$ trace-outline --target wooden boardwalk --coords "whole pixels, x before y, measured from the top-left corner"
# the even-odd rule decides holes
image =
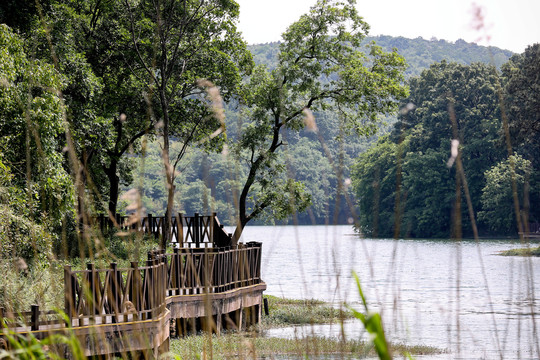
[[[260,319],[263,301],[262,295],[267,286],[261,279],[261,243],[252,242],[235,246],[216,246],[231,237],[223,231],[215,214],[211,216],[182,217],[185,226],[179,226],[176,230],[177,246],[172,253],[166,253],[162,250],[150,252],[144,266],[132,261],[130,268],[119,268],[113,262],[108,269],[98,269],[92,264],[88,264],[86,270],[73,271],[69,265],[64,268],[65,316],[61,316],[55,311],[43,311],[34,305],[30,311],[19,314],[8,313],[0,308],[0,321],[5,322],[4,334],[9,331],[19,334],[30,334],[40,339],[56,333],[74,334],[79,340],[86,356],[107,355],[118,353],[142,352],[144,358],[155,358],[164,351],[168,351],[171,325],[177,336],[203,329],[219,333],[223,329],[237,329],[257,323]],[[134,231],[159,231],[159,226],[143,226],[154,222],[159,225],[159,218],[142,219],[141,226],[135,226]]]

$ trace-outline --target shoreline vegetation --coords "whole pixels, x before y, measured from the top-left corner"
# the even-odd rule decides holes
[[[528,248],[524,248],[512,249],[499,252],[498,255],[505,256],[514,256],[535,257],[540,257],[540,247],[526,247]]]
[[[302,300],[282,298],[269,295],[265,295],[269,306],[269,316],[263,315],[262,321],[260,325],[245,332],[226,332],[219,336],[207,334],[193,335],[182,338],[171,339],[170,355],[183,359],[196,358],[207,359],[252,358],[290,356],[305,358],[332,355],[339,355],[344,358],[373,357],[378,356],[372,342],[351,338],[346,340],[336,337],[325,337],[313,335],[301,338],[290,338],[268,337],[264,335],[265,331],[272,328],[339,323],[345,320],[354,318],[351,311],[334,307],[324,301],[316,300]],[[389,343],[390,347],[395,356],[407,354],[420,355],[437,354],[444,353],[445,350],[423,345],[408,345],[400,343]]]

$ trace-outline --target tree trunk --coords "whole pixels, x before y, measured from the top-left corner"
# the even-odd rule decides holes
[[[165,249],[171,238],[171,234],[172,216],[174,200],[174,193],[175,189],[174,184],[174,170],[170,163],[169,127],[168,106],[163,86],[160,90],[160,98],[163,115],[163,155],[162,153],[166,177],[166,186],[168,191],[166,212],[164,218],[163,232],[161,238],[160,245],[160,249]]]
[[[240,238],[242,234],[244,228],[249,220],[246,220],[246,216],[244,215],[245,216],[240,215],[240,219],[239,219],[236,227],[232,237],[232,244],[231,244],[233,248],[237,246]]]
[[[109,191],[108,210],[110,216],[116,216],[117,207],[119,192],[119,176],[117,175],[118,161],[117,159],[111,156],[110,158],[111,162],[109,167],[105,168],[104,169],[109,181]]]

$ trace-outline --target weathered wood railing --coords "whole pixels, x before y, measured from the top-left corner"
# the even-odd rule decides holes
[[[227,234],[224,229],[215,213],[208,216],[202,216],[196,213],[192,216],[187,216],[179,213],[171,218],[171,225],[169,230],[171,234],[171,242],[174,247],[183,248],[225,247],[232,245],[231,234]],[[167,231],[165,228],[165,216],[153,216],[151,213],[144,217],[137,217],[133,215],[127,216],[116,215],[111,217],[102,214],[93,220],[103,234],[113,229],[118,230],[139,232],[152,235],[158,238]]]
[[[59,328],[64,327],[65,323],[63,319],[59,316],[58,311],[51,310],[47,311],[42,311],[38,305],[32,305],[30,311],[22,312],[17,312],[7,311],[3,308],[0,308],[0,328],[2,325],[8,328],[22,329],[30,331],[37,331],[44,327],[51,328]]]
[[[111,264],[111,269],[95,269],[94,264],[88,264],[87,270],[72,271],[69,265],[64,268],[65,298],[65,311],[73,327],[94,324],[118,323],[136,320],[146,320],[154,318],[165,311],[167,265],[164,258],[153,257],[146,262],[146,266],[141,267],[135,262],[131,262],[131,268],[119,269],[115,263]]]
[[[168,263],[167,296],[224,292],[260,283],[261,279],[260,273],[261,259],[261,243],[253,243],[241,244],[236,248],[206,249],[175,249],[173,254],[167,254]]]
[[[31,311],[15,314],[0,309],[0,323],[15,333],[32,333],[39,338],[70,327],[86,348],[86,355],[97,355],[125,351],[148,349],[153,350],[168,342],[169,332],[168,324],[170,316],[169,308],[174,307],[172,316],[176,318],[190,318],[221,315],[230,311],[237,311],[245,306],[260,306],[263,290],[267,287],[261,279],[261,243],[252,242],[232,248],[176,248],[172,254],[165,254],[163,249],[150,252],[145,265],[141,266],[133,261],[130,268],[120,268],[113,262],[108,269],[96,269],[94,264],[88,264],[86,270],[73,271],[69,265],[64,267],[65,307],[65,317],[54,311],[40,311],[39,307],[33,306]],[[200,306],[191,312],[188,308],[196,302],[201,303],[203,298],[210,302],[218,301],[210,307],[211,313],[201,312]],[[133,338],[134,334],[145,335],[143,340],[125,342],[126,338]],[[225,304],[226,298],[233,299]],[[224,310],[217,311],[220,305]]]

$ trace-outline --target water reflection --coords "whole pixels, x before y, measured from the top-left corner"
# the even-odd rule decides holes
[[[352,269],[359,274],[367,298],[372,308],[382,313],[388,335],[393,341],[434,346],[449,350],[450,354],[427,358],[464,359],[539,359],[540,309],[538,291],[540,284],[540,258],[503,257],[496,255],[499,251],[519,247],[519,242],[483,240],[479,246],[473,241],[464,241],[458,244],[447,240],[386,240],[358,239],[347,226],[313,227],[251,227],[246,228],[244,235],[246,241],[263,241],[263,278],[268,284],[267,294],[292,298],[315,298],[331,302],[337,306],[344,302],[359,306],[359,297],[351,273]],[[273,330],[269,336],[300,336],[304,333],[331,336],[335,336],[338,326],[334,325]],[[356,322],[346,323],[346,337],[361,337],[364,331]]]

